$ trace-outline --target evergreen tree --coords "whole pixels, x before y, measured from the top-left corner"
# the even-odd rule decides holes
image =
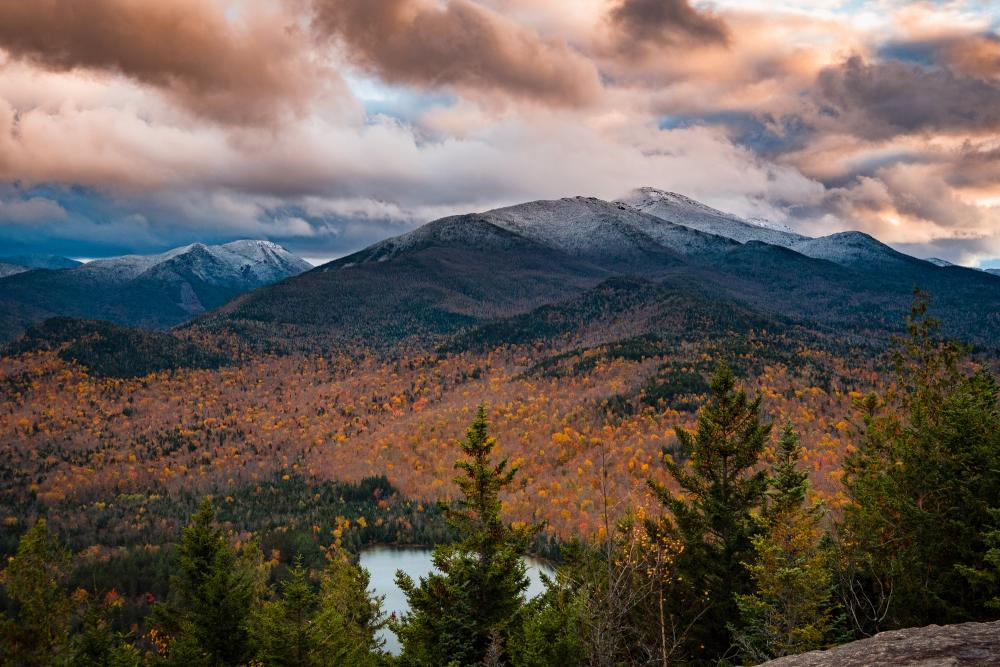
[[[958,565],[959,572],[969,581],[973,588],[981,593],[987,609],[1000,613],[1000,509],[990,509],[993,519],[993,525],[984,532],[983,541],[987,550],[982,559],[982,563],[977,565]]]
[[[820,525],[822,514],[820,505],[807,506],[808,474],[798,468],[802,445],[790,424],[785,424],[772,470],[770,499],[761,523],[765,531],[752,537],[753,555],[746,565],[754,584],[753,593],[736,595],[740,618],[731,622],[744,659],[755,663],[826,647],[835,642],[839,618],[836,607],[832,602],[833,578],[830,550],[823,543],[823,532]]]
[[[652,540],[680,543],[681,547],[672,564],[673,577],[666,606],[677,635],[685,637],[683,653],[692,661],[715,662],[732,653],[734,644],[729,625],[739,615],[735,596],[752,592],[752,582],[743,564],[753,558],[753,539],[761,530],[754,516],[761,508],[768,485],[768,476],[765,470],[755,470],[770,434],[771,426],[760,421],[760,397],[751,400],[743,389],[737,389],[735,379],[728,365],[720,363],[711,382],[711,399],[699,415],[697,430],[693,433],[679,427],[676,431],[681,450],[689,460],[689,465],[681,465],[668,456],[665,461],[669,473],[682,492],[679,496],[663,485],[651,480],[648,485],[669,513],[661,521],[646,523]]]
[[[588,619],[588,605],[599,597],[598,589],[604,587],[601,580],[605,571],[601,552],[577,542],[562,546],[563,561],[552,579],[544,575],[545,591],[528,602],[522,613],[522,630],[512,640],[509,646],[512,663],[518,667],[564,667],[568,665],[597,664],[589,654]]]
[[[2,581],[7,597],[17,605],[17,615],[5,623],[2,652],[3,664],[45,667],[59,662],[67,656],[70,624],[72,619],[72,603],[63,586],[70,564],[70,555],[61,545],[56,537],[50,533],[44,520],[40,520],[20,538],[16,554],[11,558],[2,574]]]
[[[584,619],[586,600],[581,591],[557,578],[548,581],[546,591],[528,602],[524,611],[522,629],[512,641],[509,648],[513,664],[519,667],[560,667],[585,664],[586,650],[584,635],[585,623]]]
[[[328,554],[329,562],[321,577],[320,589],[318,595],[309,581],[309,573],[298,560],[282,585],[279,598],[263,603],[251,622],[251,639],[255,649],[255,663],[280,667],[362,667],[382,664],[387,660],[377,633],[385,624],[378,598],[372,598],[368,591],[368,573],[350,560],[349,555],[334,546]]]
[[[215,522],[215,511],[210,500],[205,499],[189,524],[185,527],[178,550],[177,567],[179,572],[171,578],[171,593],[167,603],[156,607],[154,621],[161,632],[171,638],[166,657],[167,664],[189,666],[223,667],[243,664],[251,655],[248,621],[252,612],[258,604],[264,588],[264,568],[259,548],[254,544],[246,545],[238,551],[230,543],[226,534]]]
[[[80,589],[73,596],[82,606],[80,631],[72,640],[72,657],[69,663],[72,667],[138,667],[143,663],[141,653],[131,642],[128,635],[114,630],[111,616],[122,607],[123,599],[113,590],[100,600]]]
[[[841,574],[844,602],[858,631],[865,634],[888,628],[992,619],[987,590],[973,585],[967,573],[984,568],[988,560],[991,507],[1000,495],[1000,405],[996,378],[985,369],[964,373],[963,348],[937,337],[938,322],[927,316],[927,296],[919,292],[908,325],[909,337],[896,343],[896,387],[881,395],[871,394],[858,404],[865,416],[865,432],[859,451],[845,460],[845,487],[849,500],[841,532],[845,566]]]
[[[790,422],[786,421],[779,441],[771,476],[770,489],[767,505],[768,514],[777,515],[803,507],[809,487],[808,473],[799,467],[802,449],[800,441]]]
[[[309,581],[309,571],[302,566],[301,558],[297,558],[294,566],[290,569],[288,577],[281,585],[281,596],[276,600],[264,602],[253,616],[250,633],[256,660],[265,665],[273,665],[277,667],[308,667],[314,664],[311,659],[310,623],[317,607],[317,597]]]
[[[387,624],[381,609],[381,598],[373,597],[369,592],[369,573],[352,561],[348,554],[335,547],[330,554],[329,563],[322,576],[317,612],[310,624],[307,638],[311,645],[311,664],[320,667],[368,667],[387,663],[387,656],[383,651],[383,642],[377,634]]]
[[[400,662],[404,665],[478,665],[488,658],[501,663],[509,662],[508,647],[519,630],[525,590],[529,586],[523,558],[530,540],[539,531],[537,526],[513,527],[502,522],[499,493],[510,485],[517,469],[508,467],[507,459],[494,464],[490,457],[496,442],[489,436],[485,408],[481,405],[461,447],[466,458],[455,464],[462,474],[454,479],[463,496],[447,513],[448,520],[461,536],[460,542],[435,548],[433,561],[437,571],[416,583],[403,572],[397,573],[397,582],[408,598],[410,611],[401,621],[392,625],[403,646]]]

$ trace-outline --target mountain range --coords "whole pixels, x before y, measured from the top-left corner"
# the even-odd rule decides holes
[[[844,232],[818,238],[803,236],[780,224],[743,218],[717,210],[682,195],[643,187],[614,202],[588,197],[547,200],[439,219],[314,269],[275,244],[244,240],[221,246],[192,245],[155,256],[128,256],[61,270],[32,270],[0,279],[0,312],[5,313],[1,331],[8,338],[26,325],[56,314],[156,329],[185,323],[185,331],[232,335],[268,349],[324,349],[332,344],[387,349],[404,340],[454,346],[534,340],[542,344],[546,334],[575,337],[584,345],[649,334],[674,339],[722,332],[726,321],[754,322],[754,328],[797,328],[846,342],[884,344],[887,333],[899,330],[916,286],[930,292],[947,332],[980,345],[1000,346],[1000,277],[986,272],[910,257],[861,232]],[[670,315],[678,308],[688,309],[690,317]]]
[[[219,306],[240,294],[310,269],[311,265],[276,244],[266,241],[242,240],[216,246],[195,243],[157,255],[134,255],[97,260],[84,264],[63,258],[15,257],[0,259],[0,339],[12,337],[29,325],[57,315],[104,320],[126,325],[154,329],[167,328],[186,321],[194,315]],[[16,267],[3,277],[4,266]]]
[[[656,321],[639,315],[641,310],[662,312],[659,288],[740,312],[748,310],[768,319],[795,322],[844,338],[885,340],[885,332],[898,330],[917,286],[930,292],[949,333],[983,344],[1000,344],[1000,279],[985,272],[953,266],[943,267],[903,254],[861,232],[845,232],[812,239],[771,223],[746,220],[673,193],[643,187],[617,202],[584,197],[532,202],[481,213],[446,217],[319,267],[295,278],[243,295],[215,311],[197,317],[190,326],[204,330],[236,332],[256,341],[278,341],[291,346],[350,342],[367,346],[392,345],[402,339],[438,338],[516,317],[521,328],[536,328],[524,318],[551,318],[559,303],[604,294],[607,280],[625,276],[644,281],[614,290],[618,303],[605,302],[594,318],[618,309],[631,309],[613,316],[620,323],[643,322],[645,327],[625,326],[632,335],[658,330]],[[636,293],[621,300],[623,290]]]

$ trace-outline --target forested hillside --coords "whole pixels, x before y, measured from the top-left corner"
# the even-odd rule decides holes
[[[213,664],[440,664],[446,652],[462,656],[458,664],[742,664],[830,645],[890,628],[996,617],[1000,422],[995,366],[942,339],[919,294],[906,337],[887,347],[850,347],[799,325],[700,302],[661,286],[614,280],[583,299],[465,332],[434,352],[416,347],[389,360],[371,356],[266,356],[215,368],[181,368],[108,378],[68,354],[77,338],[55,335],[3,359],[4,512],[6,659],[14,664],[138,664],[150,662]],[[374,543],[439,545],[437,579],[402,581],[412,613],[389,621],[404,646],[400,657],[386,655],[376,634],[386,623],[350,555]],[[525,602],[523,553],[541,554],[559,565],[544,596]],[[640,313],[665,324],[661,335],[648,335]],[[463,455],[454,445],[471,420]],[[116,334],[83,328],[84,338]]]

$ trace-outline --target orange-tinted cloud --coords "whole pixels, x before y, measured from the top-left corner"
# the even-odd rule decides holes
[[[536,32],[469,0],[451,0],[444,5],[427,0],[316,0],[314,27],[323,35],[331,37],[343,46],[348,60],[388,82],[430,88],[447,87],[532,101],[554,106],[579,106],[594,101],[600,92],[599,76],[595,66],[561,40],[543,38]]]
[[[229,18],[216,3],[197,0],[0,0],[0,48],[13,57],[53,71],[92,70],[119,74],[163,90],[189,110],[217,120],[246,124],[267,122],[286,109],[299,107],[313,88],[312,71],[305,59],[292,18],[270,11],[251,11],[237,18]]]

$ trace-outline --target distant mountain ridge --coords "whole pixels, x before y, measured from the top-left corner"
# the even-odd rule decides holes
[[[708,294],[720,303],[760,313],[764,319],[782,318],[860,341],[871,339],[871,332],[897,331],[916,284],[931,292],[954,334],[991,345],[1000,345],[1000,281],[984,272],[956,267],[943,268],[897,251],[861,232],[843,232],[816,239],[785,230],[779,225],[750,222],[674,193],[645,188],[613,203],[588,196],[536,201],[483,212],[441,218],[403,235],[387,239],[293,279],[243,295],[218,310],[198,317],[190,326],[233,333],[292,347],[348,343],[388,347],[405,338],[434,339],[493,320],[519,317],[534,310],[575,298],[616,276],[636,278]],[[614,328],[631,319],[656,327],[643,313],[623,313]]]
[[[95,260],[86,264],[75,263],[69,268],[29,270],[0,277],[0,339],[11,338],[28,326],[55,316],[106,320],[117,324],[156,329],[167,328],[183,322],[194,315],[219,306],[245,292],[309,270],[311,265],[270,241],[241,240],[216,246],[197,243],[154,255],[135,255]]]
[[[0,263],[15,265],[27,268],[63,269],[80,266],[82,262],[64,257],[55,255],[35,254],[18,254],[20,255],[0,256]]]

